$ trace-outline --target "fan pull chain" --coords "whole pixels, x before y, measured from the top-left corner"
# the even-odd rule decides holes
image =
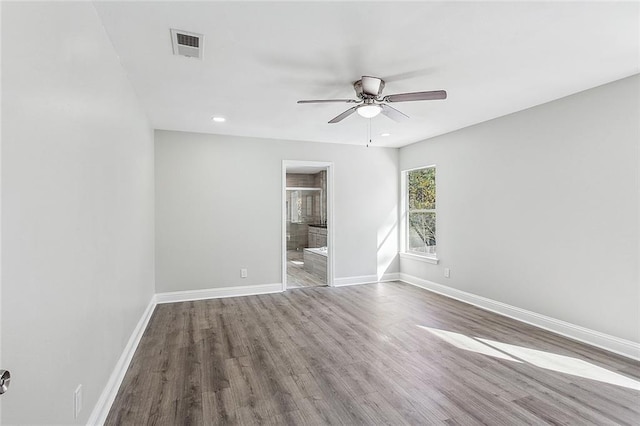
[[[366,147],[370,147],[368,146],[372,143],[371,136],[371,118],[369,118],[368,121],[368,132],[367,137],[368,143],[367,141]]]

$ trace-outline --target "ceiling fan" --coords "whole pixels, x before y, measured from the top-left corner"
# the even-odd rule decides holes
[[[402,121],[409,118],[407,115],[388,105],[387,103],[429,100],[438,100],[447,98],[447,92],[442,90],[405,93],[382,96],[382,91],[385,85],[384,80],[376,77],[366,76],[362,76],[361,80],[356,81],[353,85],[355,92],[358,99],[338,99],[316,100],[300,100],[296,102],[300,104],[315,103],[353,103],[360,104],[345,111],[329,121],[330,124],[337,123],[356,112],[361,116],[367,118],[372,118],[376,116],[380,113],[396,121]]]

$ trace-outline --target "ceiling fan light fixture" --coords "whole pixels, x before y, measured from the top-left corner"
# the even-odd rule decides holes
[[[381,108],[379,105],[375,104],[364,104],[366,105],[362,105],[357,108],[357,113],[361,116],[365,118],[372,118],[376,116],[381,112]]]

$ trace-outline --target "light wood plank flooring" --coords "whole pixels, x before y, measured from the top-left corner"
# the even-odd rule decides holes
[[[277,294],[158,305],[131,364],[107,420],[106,425],[313,424],[433,424],[466,425],[574,424],[579,425],[640,424],[640,363],[593,348],[513,320],[401,283],[394,282],[337,288],[320,287],[300,289]]]

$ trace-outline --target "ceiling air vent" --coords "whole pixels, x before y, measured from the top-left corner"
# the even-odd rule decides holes
[[[203,35],[179,30],[171,29],[172,42],[174,55],[178,55],[202,59],[203,41]]]

